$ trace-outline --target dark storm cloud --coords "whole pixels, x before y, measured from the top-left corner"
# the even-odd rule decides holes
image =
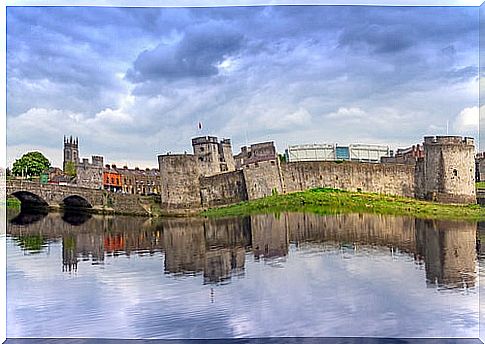
[[[137,58],[133,65],[132,69],[128,70],[127,75],[128,80],[135,82],[160,79],[171,79],[191,77],[205,77],[215,75],[218,73],[217,65],[223,61],[225,57],[229,56],[238,52],[241,48],[243,44],[243,35],[234,31],[229,27],[224,25],[209,23],[210,24],[195,27],[188,30],[180,41],[172,44],[159,44],[155,49],[143,51]]]

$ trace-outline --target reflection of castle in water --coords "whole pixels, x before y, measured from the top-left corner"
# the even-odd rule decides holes
[[[332,216],[319,216],[310,214],[261,215],[243,218],[221,219],[183,218],[166,218],[158,220],[132,217],[92,217],[82,224],[73,226],[62,221],[59,214],[50,214],[36,223],[26,226],[9,224],[8,233],[13,236],[38,235],[53,238],[63,237],[63,264],[66,271],[76,270],[79,259],[88,260],[98,264],[104,260],[106,255],[152,254],[163,251],[165,272],[171,274],[203,274],[205,283],[220,282],[234,275],[243,273],[247,252],[251,252],[255,259],[269,259],[287,256],[290,242],[302,247],[306,245],[323,245],[338,248],[342,245],[353,244],[357,247],[366,245],[396,248],[413,255],[417,263],[425,263],[427,284],[432,285],[445,285],[451,287],[474,286],[476,253],[475,244],[477,225],[473,223],[430,220],[362,214],[351,214]]]

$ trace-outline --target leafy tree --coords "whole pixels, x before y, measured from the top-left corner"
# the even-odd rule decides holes
[[[74,163],[75,162],[67,161],[64,168],[64,173],[69,176],[74,177],[76,177],[76,167]]]
[[[28,152],[14,162],[12,170],[12,174],[16,176],[40,176],[40,174],[48,170],[50,166],[50,163],[46,157],[42,153],[38,152]]]

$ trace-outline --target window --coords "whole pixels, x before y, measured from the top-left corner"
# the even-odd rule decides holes
[[[456,176],[457,176],[457,171],[455,168],[453,171],[453,175]]]

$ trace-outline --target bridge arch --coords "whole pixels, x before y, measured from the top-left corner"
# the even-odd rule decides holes
[[[66,208],[79,208],[88,209],[92,208],[92,204],[85,198],[81,196],[77,195],[72,195],[65,197],[62,202],[61,207]]]
[[[21,206],[23,209],[30,208],[46,208],[49,206],[47,202],[41,197],[31,192],[20,190],[22,191],[17,191],[10,194],[10,195],[15,197],[16,198],[21,201]]]

